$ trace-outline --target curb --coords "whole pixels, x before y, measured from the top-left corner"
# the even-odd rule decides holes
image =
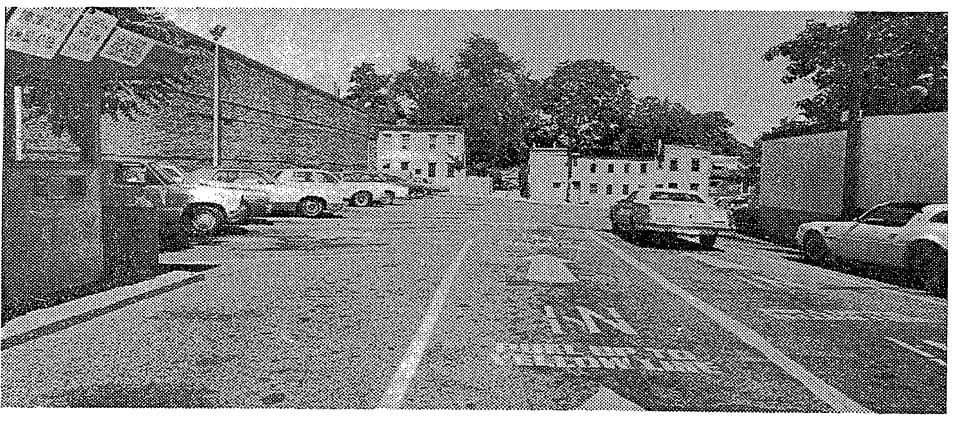
[[[183,271],[173,271],[139,283],[115,288],[80,298],[51,307],[36,310],[8,321],[0,330],[2,334],[0,349],[4,350],[59,331],[90,320],[116,310],[205,279],[205,274]]]

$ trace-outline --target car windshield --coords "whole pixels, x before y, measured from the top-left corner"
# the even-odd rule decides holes
[[[678,192],[656,191],[650,195],[649,200],[656,200],[671,201],[682,202],[705,203],[701,197],[697,195],[689,193]]]
[[[160,165],[155,167],[155,172],[158,177],[164,182],[169,183],[180,183],[183,181],[184,175],[181,170],[174,166],[170,165]]]

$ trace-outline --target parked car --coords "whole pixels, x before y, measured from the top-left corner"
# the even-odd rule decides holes
[[[315,217],[328,213],[337,213],[345,206],[338,189],[320,185],[304,185],[279,182],[270,175],[262,171],[238,168],[203,168],[186,175],[187,180],[198,180],[203,183],[232,190],[255,198],[253,205],[258,213],[270,214],[275,211],[292,212],[305,217]]]
[[[161,234],[165,237],[173,237],[184,231],[204,235],[214,234],[225,224],[236,224],[241,222],[248,216],[248,205],[241,193],[226,189],[207,185],[183,182],[169,175],[179,170],[172,165],[150,162],[121,161],[108,163],[107,170],[112,172],[113,182],[117,184],[135,185],[142,186],[148,200],[157,208]]]
[[[322,170],[312,169],[299,169],[280,170],[275,173],[275,177],[279,182],[290,183],[299,183],[309,185],[319,185],[338,189],[342,194],[342,198],[354,206],[369,206],[377,201],[383,204],[393,204],[396,198],[406,198],[408,194],[406,187],[381,182],[360,173],[348,172],[341,175]]]
[[[948,205],[911,202],[887,202],[877,206],[850,221],[830,222],[810,222],[799,226],[795,239],[808,260],[823,264],[833,260],[889,267],[902,270],[906,275],[932,293],[945,296],[947,291],[947,257],[948,253],[947,232],[947,219]]]
[[[688,237],[708,247],[712,247],[716,242],[718,235],[732,229],[729,223],[727,211],[705,201],[697,192],[668,189],[652,189],[633,192],[626,198],[613,205],[610,209],[610,218],[613,231],[621,234],[639,236],[651,233]]]

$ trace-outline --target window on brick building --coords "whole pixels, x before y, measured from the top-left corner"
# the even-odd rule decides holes
[[[698,158],[693,158],[691,162],[691,171],[695,172],[699,172],[700,170],[700,159]]]
[[[623,172],[625,173],[629,173],[630,171],[630,164],[624,164],[623,168]]]
[[[606,186],[606,195],[611,195],[613,190],[613,185],[610,184]]]
[[[640,173],[647,173],[648,164],[647,163],[644,163],[640,164]]]
[[[614,164],[608,164],[607,167],[607,173],[614,173]]]
[[[590,185],[590,194],[596,194],[598,191],[598,184],[594,183],[593,183],[591,184]]]
[[[595,173],[597,168],[597,164],[593,163],[594,164],[590,164],[590,171],[591,173]]]
[[[674,159],[670,160],[670,171],[678,171],[679,166],[678,165],[678,161],[677,159]]]
[[[698,183],[691,183],[690,186],[690,190],[697,191],[700,189],[700,184]]]
[[[428,177],[436,177],[436,163],[428,163]]]
[[[629,194],[629,185],[627,184],[623,184],[622,187],[622,194]]]
[[[408,170],[409,168],[409,162],[401,162],[400,165],[400,169],[403,170]]]

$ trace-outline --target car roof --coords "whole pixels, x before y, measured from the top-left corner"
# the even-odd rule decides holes
[[[910,209],[915,210],[919,212],[923,212],[926,208],[930,207],[932,209],[937,206],[941,206],[944,207],[948,205],[932,202],[901,201],[889,201],[882,204],[883,205],[889,205],[901,207]]]

